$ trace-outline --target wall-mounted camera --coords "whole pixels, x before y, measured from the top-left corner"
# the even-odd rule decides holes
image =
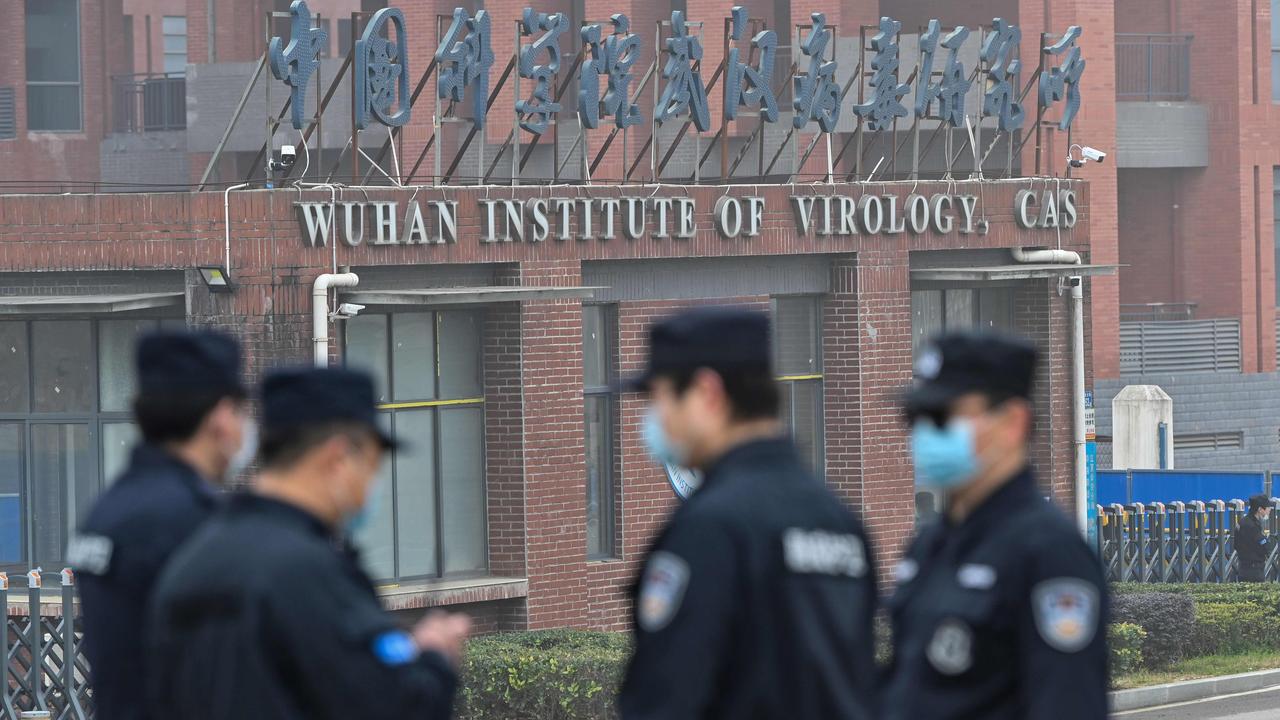
[[[355,317],[367,306],[353,303],[340,303],[335,312],[331,314],[331,319],[336,320],[347,320]]]
[[[1106,152],[1088,146],[1072,145],[1068,152],[1067,160],[1071,167],[1076,168],[1082,167],[1089,161],[1100,163],[1104,162],[1107,156]],[[1076,149],[1080,150],[1081,158],[1074,158],[1074,152]]]
[[[286,171],[293,167],[297,159],[297,151],[295,145],[284,145],[280,147],[278,158],[271,159],[268,163],[268,169],[271,173]]]

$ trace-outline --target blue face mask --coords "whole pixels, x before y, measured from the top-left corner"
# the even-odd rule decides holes
[[[650,408],[646,414],[643,425],[643,440],[652,459],[663,465],[673,465],[683,467],[687,459],[684,452],[679,449],[669,438],[663,428],[657,412],[654,408]]]
[[[358,510],[348,516],[345,523],[346,538],[353,539],[368,529],[372,521],[379,513],[382,501],[381,483],[380,479],[370,487],[366,503]]]
[[[917,481],[921,487],[936,489],[949,489],[965,484],[977,474],[979,467],[974,448],[974,431],[970,420],[952,419],[943,429],[928,420],[917,421],[912,431],[912,449]]]

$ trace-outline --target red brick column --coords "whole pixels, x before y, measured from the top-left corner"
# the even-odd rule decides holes
[[[520,351],[521,311],[517,303],[504,303],[489,307],[484,319],[485,435],[486,485],[489,563],[490,572],[496,576],[524,577],[526,572],[524,537],[525,510],[523,442],[521,405],[522,379]]]
[[[522,305],[520,316],[521,379],[523,390],[523,418],[526,564],[530,589],[528,604],[530,628],[584,626],[587,622],[587,590],[585,520],[586,509],[583,399],[582,314],[580,301],[572,299],[529,302]],[[577,286],[582,281],[579,261],[529,261],[521,264],[521,284],[532,286]]]
[[[1022,284],[1015,292],[1014,324],[1018,333],[1035,343],[1041,354],[1034,397],[1035,413],[1035,430],[1030,451],[1030,459],[1041,486],[1065,512],[1074,513],[1074,473],[1071,311],[1069,293],[1059,296],[1056,281],[1030,281]]]
[[[824,299],[822,324],[824,391],[823,415],[825,430],[825,475],[827,483],[855,508],[861,509],[865,502],[862,485],[861,461],[861,438],[859,392],[858,334],[857,261],[851,257],[842,257],[833,261],[831,267],[831,293]]]

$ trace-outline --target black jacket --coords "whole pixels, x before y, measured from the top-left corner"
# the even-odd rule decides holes
[[[958,526],[945,517],[923,529],[898,567],[898,587],[890,603],[894,626],[894,658],[882,704],[885,719],[904,720],[1105,720],[1107,714],[1106,588],[1098,559],[1066,518],[1042,498],[1029,470],[999,489]]]
[[[873,717],[874,675],[872,620],[875,604],[875,573],[861,523],[824,485],[806,470],[789,441],[769,440],[746,444],[730,451],[707,471],[703,486],[677,509],[651,548],[635,596],[636,650],[626,675],[619,702],[622,720],[766,719],[775,720],[868,720]]]
[[[226,511],[213,519],[178,552],[158,583],[152,616],[153,697],[157,717],[191,720],[240,720],[250,718],[281,720],[346,720],[350,718],[442,720],[449,717],[457,677],[441,655],[417,652],[410,638],[383,609],[373,587],[350,553],[339,549],[325,524],[294,506],[259,496],[236,496]]]
[[[1265,562],[1272,548],[1269,538],[1263,534],[1263,529],[1257,517],[1251,514],[1241,519],[1234,538],[1234,546],[1237,554],[1240,579],[1244,581],[1261,581],[1263,578]]]
[[[171,553],[211,515],[218,501],[213,489],[189,466],[162,449],[140,444],[133,452],[130,467],[98,500],[68,548],[68,559],[76,573],[83,614],[84,649],[90,665],[96,712],[98,720],[139,720],[150,717],[145,708],[145,629],[146,603],[161,570]]]

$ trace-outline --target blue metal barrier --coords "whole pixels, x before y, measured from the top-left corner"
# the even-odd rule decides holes
[[[1269,473],[1259,472],[1182,471],[1178,470],[1108,470],[1097,472],[1097,502],[1101,505],[1144,503],[1164,503],[1201,501],[1206,502],[1217,499],[1246,499],[1254,495],[1269,492]]]

